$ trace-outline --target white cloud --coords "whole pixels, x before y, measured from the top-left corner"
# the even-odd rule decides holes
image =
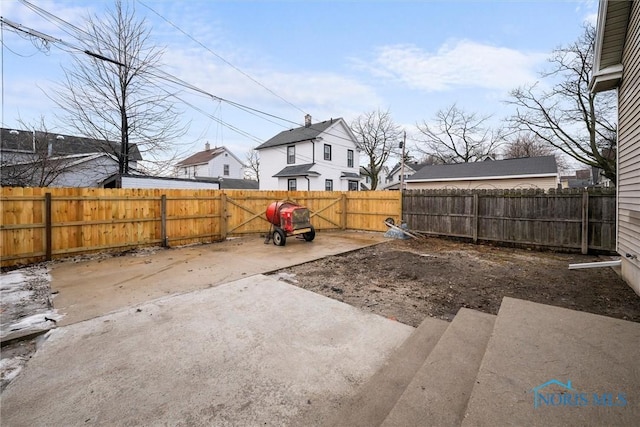
[[[429,92],[450,90],[464,88],[477,88],[507,90],[536,80],[535,68],[546,59],[547,53],[527,53],[508,48],[489,45],[467,40],[459,40],[443,44],[435,53],[428,52],[414,45],[392,45],[379,48],[373,63],[365,65],[374,75],[380,78],[396,80],[412,88]]]
[[[354,108],[358,110],[369,109],[381,102],[374,89],[356,80],[337,73],[305,71],[295,71],[276,69],[254,62],[250,67],[239,66],[235,58],[224,57],[263,85],[289,102],[303,109],[313,111],[333,111],[332,115],[343,114],[339,109]],[[256,108],[265,109],[269,112],[286,107],[286,103],[241,73],[208,54],[202,55],[202,51],[190,52],[173,50],[166,55],[171,58],[172,74],[179,76],[184,80],[215,95]],[[295,111],[291,107],[288,111]]]
[[[597,24],[597,20],[598,16],[597,12],[595,13],[591,13],[585,16],[584,20],[586,23],[590,23],[591,25],[596,26]]]

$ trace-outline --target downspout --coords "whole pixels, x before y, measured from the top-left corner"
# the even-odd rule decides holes
[[[619,204],[620,197],[619,186],[620,179],[619,178],[620,165],[619,160],[619,146],[618,148],[619,140],[619,133],[620,129],[619,126],[616,126],[616,180],[615,184],[616,188],[616,205],[615,228],[615,248],[616,252],[620,254],[619,247],[619,219],[620,215]],[[619,85],[616,89],[616,99],[617,103],[616,107],[618,112],[620,111],[620,90]],[[618,114],[618,120],[619,118],[619,112]]]
[[[311,191],[310,188],[310,180],[308,176],[309,175],[306,175],[304,176],[308,183],[308,187],[307,191]]]

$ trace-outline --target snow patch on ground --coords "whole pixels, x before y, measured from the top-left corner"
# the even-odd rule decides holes
[[[21,371],[26,361],[26,357],[15,357],[11,358],[4,358],[0,360],[0,378],[2,382],[9,382],[15,378]]]
[[[64,317],[52,308],[50,287],[51,277],[46,264],[38,264],[0,274],[0,311],[1,315],[0,330],[0,341],[3,341],[2,356],[0,360],[0,382],[2,390],[18,375],[27,361],[32,355],[36,348],[34,339],[17,340],[17,338],[30,336],[30,335],[55,328],[57,322]]]
[[[0,281],[0,290],[8,289],[17,285],[21,285],[25,280],[25,276],[23,271],[17,270],[19,271],[14,271],[4,274],[0,275],[1,280]]]

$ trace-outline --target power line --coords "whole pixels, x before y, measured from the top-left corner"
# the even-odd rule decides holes
[[[270,117],[287,123],[296,125],[298,127],[299,123],[243,104],[220,97],[187,82],[171,74],[156,68],[158,74],[148,73],[157,78],[170,82],[206,96],[212,99],[223,102],[275,124],[279,125],[286,129],[286,127],[265,118]],[[20,31],[48,42],[61,44],[73,50],[84,53],[95,58],[121,66],[126,66],[126,65],[104,56],[73,45],[61,39],[52,37],[40,32],[9,21],[4,18],[0,18],[16,31]],[[20,0],[21,2],[41,16],[58,26],[67,26],[77,32],[89,36],[89,34],[70,23],[32,4],[25,0]],[[324,130],[323,132],[338,139],[351,142],[351,139]],[[194,108],[192,104],[186,104],[200,112],[203,110]],[[223,122],[222,124],[226,126],[233,126]],[[234,131],[240,130],[239,129],[230,127]],[[314,125],[310,125],[310,129],[314,129]],[[202,46],[207,50],[206,46]]]
[[[140,0],[137,0],[138,2],[181,33],[216,57],[232,68],[240,73],[270,93],[301,112],[307,114],[306,112],[260,82],[215,52],[188,33],[150,7]]]

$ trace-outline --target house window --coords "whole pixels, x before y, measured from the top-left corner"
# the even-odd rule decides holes
[[[330,161],[331,159],[331,145],[325,144],[324,145],[324,160]]]
[[[326,179],[325,182],[325,191],[333,191],[333,180],[329,179]]]
[[[354,167],[354,151],[352,150],[347,150],[347,167]]]
[[[293,179],[288,179],[288,191],[296,191],[297,189],[297,181],[294,177]]]
[[[295,146],[288,146],[287,149],[287,164],[294,164],[295,162]]]
[[[351,191],[357,191],[358,189],[358,181],[350,181],[352,180],[348,181],[348,190]]]
[[[225,176],[229,176],[229,166],[228,164],[224,164],[223,167],[223,175]]]

